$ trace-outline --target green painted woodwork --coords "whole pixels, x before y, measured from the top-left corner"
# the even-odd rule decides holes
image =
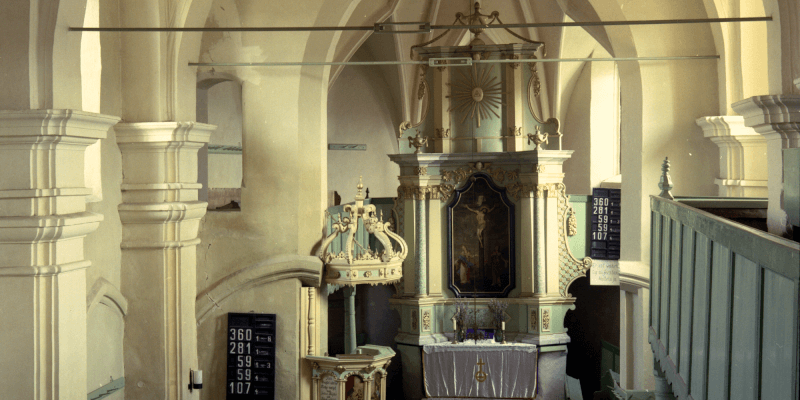
[[[675,395],[680,398],[713,399],[798,398],[798,308],[798,282],[800,275],[800,244],[746,227],[677,202],[655,197],[651,199],[651,266],[650,341],[657,365],[661,368]]]
[[[800,227],[800,148],[783,149],[784,174],[783,172],[784,184],[784,208],[788,216],[789,222],[796,227]]]

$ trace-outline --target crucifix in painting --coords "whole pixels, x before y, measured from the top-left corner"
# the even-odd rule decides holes
[[[463,188],[457,190],[452,201],[448,206],[449,287],[460,296],[493,297],[505,297],[515,284],[514,267],[514,207],[505,194],[505,189],[495,185],[490,177],[483,173],[476,173],[468,179]]]

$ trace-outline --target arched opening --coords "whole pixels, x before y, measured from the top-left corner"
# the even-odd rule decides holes
[[[197,197],[202,201],[207,201],[209,211],[222,210],[232,211],[241,209],[241,189],[243,185],[242,112],[242,87],[237,81],[223,78],[208,78],[197,83],[197,122],[213,124],[217,126],[208,143],[198,152],[198,181],[204,185]]]

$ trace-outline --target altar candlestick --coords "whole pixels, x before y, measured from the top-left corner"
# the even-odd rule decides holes
[[[503,320],[501,323],[501,330],[503,330],[504,332],[505,328],[505,323]]]

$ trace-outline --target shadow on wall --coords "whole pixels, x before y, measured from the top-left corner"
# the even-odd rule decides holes
[[[575,303],[576,309],[568,312],[565,318],[565,326],[568,330],[571,341],[568,345],[567,366],[567,374],[580,380],[582,392],[584,399],[592,399],[594,392],[600,390],[602,351],[602,340],[619,348],[619,309],[619,286],[590,286],[589,276],[575,280],[569,288],[569,292],[577,299]]]
[[[402,366],[399,353],[394,339],[400,328],[400,315],[389,308],[389,300],[393,293],[393,289],[387,285],[356,285],[356,321],[357,345],[371,344],[391,347],[397,354],[391,361],[387,373],[387,381],[386,400],[403,400]],[[328,323],[328,347],[330,356],[344,353],[344,328],[345,318],[343,290],[339,289],[329,296]]]

